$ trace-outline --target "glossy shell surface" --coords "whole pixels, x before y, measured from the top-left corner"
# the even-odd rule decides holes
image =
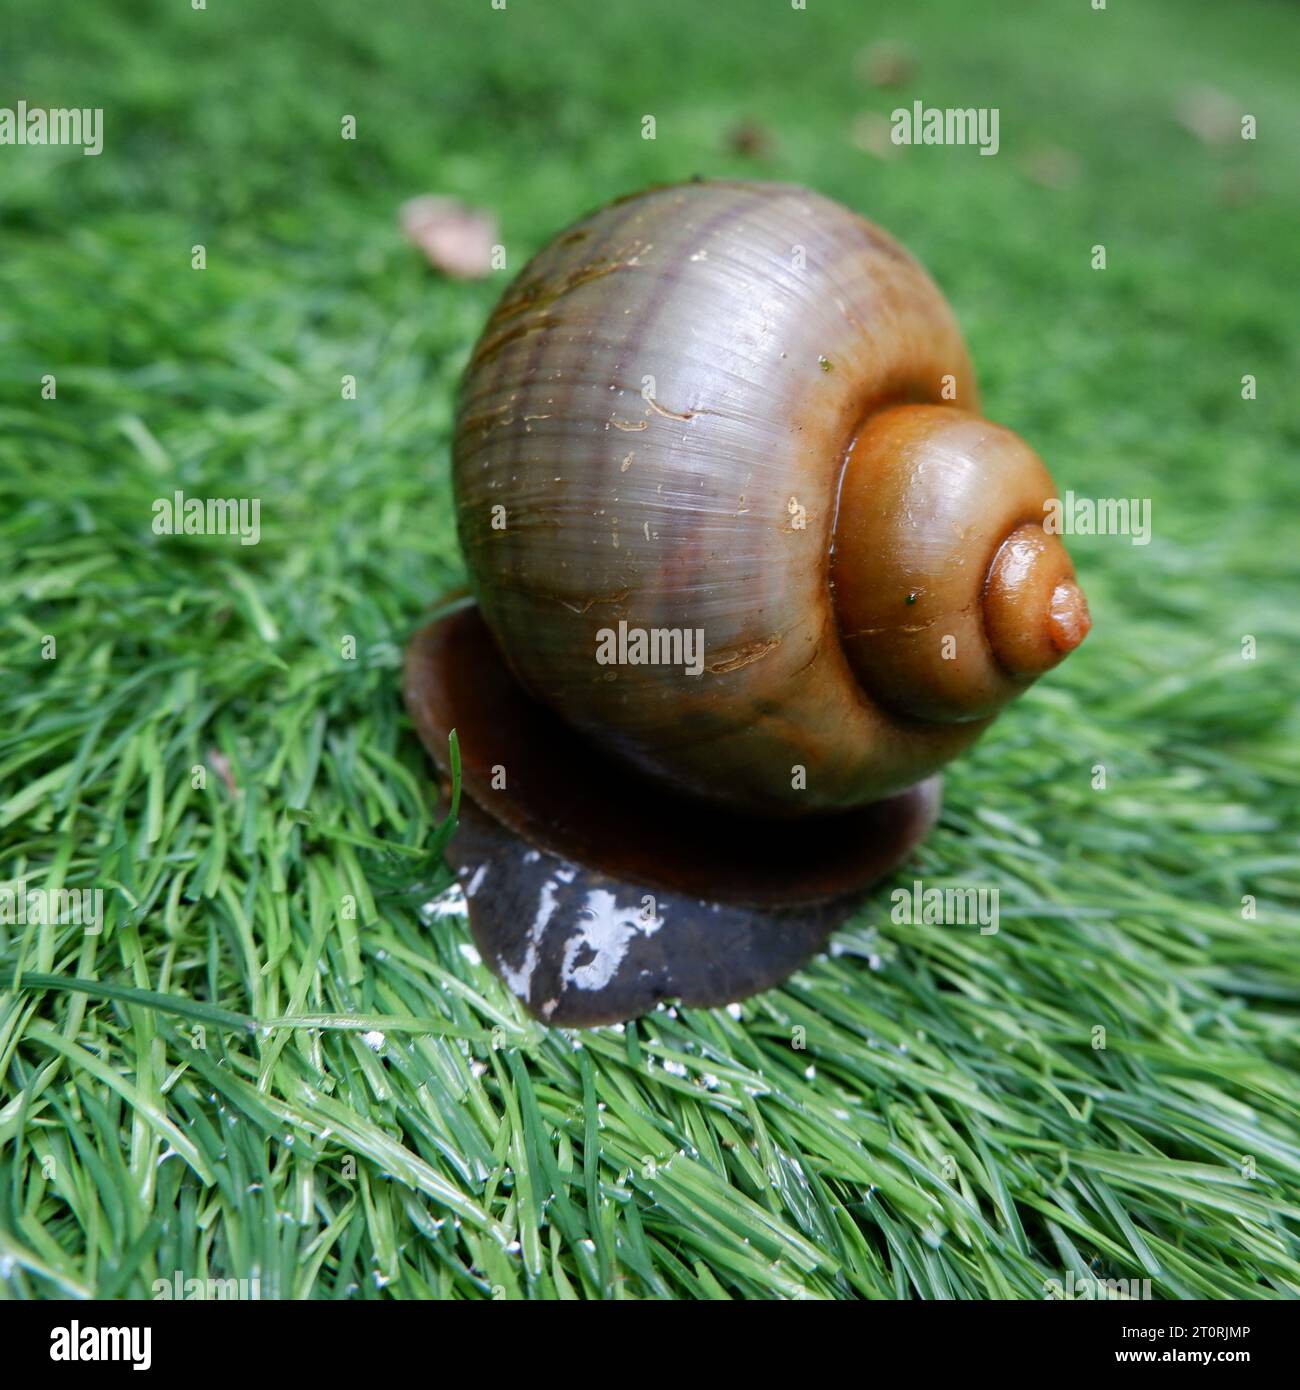
[[[792,815],[864,804],[918,782],[970,742],[979,729],[912,719],[884,709],[858,683],[843,656],[828,570],[843,461],[865,420],[891,403],[940,402],[945,380],[955,383],[954,406],[978,409],[972,370],[951,310],[923,268],[882,230],[830,200],[797,187],[703,182],[659,189],[608,206],[559,236],[530,263],[503,296],[472,355],[458,408],[453,480],[462,546],[484,619],[519,680],[570,724],[652,776],[697,796],[769,814]],[[623,622],[633,630],[700,634],[699,675],[678,664],[600,664],[597,653]]]

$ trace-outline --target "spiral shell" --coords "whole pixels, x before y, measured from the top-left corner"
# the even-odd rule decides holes
[[[662,187],[610,205],[575,225],[537,255],[503,296],[471,356],[454,431],[454,485],[460,538],[483,617],[519,681],[571,724],[644,771],[700,797],[771,815],[799,814],[865,804],[918,782],[971,742],[988,722],[980,708],[960,718],[891,703],[889,682],[860,681],[847,658],[834,603],[831,564],[840,486],[847,459],[866,423],[894,404],[930,402],[973,412],[979,407],[972,369],[953,315],[928,274],[901,246],[861,216],[802,188],[735,182]],[[623,622],[629,631],[703,634],[698,675],[677,664],[601,664],[597,655]]]

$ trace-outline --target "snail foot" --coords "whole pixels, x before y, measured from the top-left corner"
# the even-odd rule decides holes
[[[700,1007],[723,1005],[779,984],[822,947],[831,931],[857,907],[858,897],[788,908],[747,906],[697,899],[673,891],[653,891],[532,846],[468,800],[462,800],[458,827],[446,852],[466,893],[472,936],[482,956],[536,1018],[559,1027],[588,1027],[619,1023],[650,1011],[665,999]]]
[[[779,984],[821,948],[832,930],[857,908],[867,887],[900,864],[936,822],[942,781],[937,775],[898,795],[846,813],[778,821],[740,815],[677,794],[599,749],[525,692],[510,673],[471,599],[415,633],[406,651],[405,700],[422,741],[444,776],[448,773],[448,735],[455,729],[461,754],[463,794],[458,825],[446,852],[466,891],[471,931],[484,958],[532,1013],[551,1025],[585,1027],[624,1021],[670,998],[701,1008],[727,1003]]]

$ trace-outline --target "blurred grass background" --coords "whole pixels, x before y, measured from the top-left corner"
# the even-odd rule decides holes
[[[0,148],[0,883],[108,888],[106,930],[0,925],[0,1288],[12,1295],[147,1295],[158,1277],[257,1277],[264,1297],[1041,1297],[1052,1278],[1150,1279],[1154,1296],[1258,1297],[1300,1293],[1296,931],[1300,927],[1297,470],[1297,9],[1289,3],[962,3],[528,3],[346,4],[0,3],[0,106],[103,106],[106,150]],[[693,174],[798,180],[865,212],[910,246],[942,284],[967,332],[989,415],[1023,434],[1076,494],[1151,498],[1154,540],[1073,539],[1096,622],[1090,641],[950,771],[943,825],[899,879],[999,887],[1001,933],[891,924],[883,884],[833,950],[781,990],[722,1012],[665,1010],[626,1028],[569,1035],[531,1023],[470,950],[464,920],[422,910],[442,884],[430,774],[397,698],[399,651],[425,607],[460,578],[447,476],[455,383],[491,303],[526,258],[566,223],[615,195]],[[499,216],[509,269],[475,285],[440,280],[398,236],[396,207],[422,192],[450,193]],[[262,499],[262,544],[152,535],[152,500],[173,492]],[[998,106],[1001,152],[882,144],[893,107]],[[873,83],[872,45],[901,45],[889,87]],[[1234,111],[1256,116],[1258,140],[1238,138]]]

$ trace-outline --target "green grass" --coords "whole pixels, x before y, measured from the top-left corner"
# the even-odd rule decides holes
[[[0,926],[0,1287],[13,1297],[147,1295],[158,1277],[257,1277],[266,1297],[1037,1297],[1068,1273],[1150,1280],[1153,1296],[1274,1297],[1299,1294],[1300,575],[1297,374],[1296,10],[1278,3],[965,4],[733,3],[347,5],[27,4],[0,2],[0,104],[104,106],[106,153],[0,148],[0,881],[105,888],[105,927]],[[395,235],[395,207],[416,192],[447,191],[498,212],[512,272],[559,227],[613,195],[693,173],[796,179],[864,210],[912,247],[941,281],[966,329],[990,415],[1023,433],[1079,495],[1152,498],[1153,542],[1076,538],[1072,547],[1096,617],[1090,641],[950,770],[943,823],[907,869],[789,986],[726,1011],[661,1011],[627,1028],[566,1035],[529,1021],[469,947],[465,922],[421,911],[443,884],[432,778],[397,695],[401,646],[437,594],[461,579],[447,477],[454,384],[504,275],[469,287],[438,280]],[[881,161],[853,143],[854,120],[912,101],[1001,108],[1001,154],[923,147]],[[1001,931],[893,924],[888,889],[914,879],[1000,888]],[[152,500],[186,494],[261,498],[262,544],[152,535]],[[1202,144],[1173,115],[1185,92],[1208,84],[1259,118],[1258,141]],[[892,91],[863,82],[855,55],[882,36],[910,44],[917,72]],[[746,116],[763,120],[776,144],[761,158],[729,153],[725,132]],[[1055,150],[1063,184],[1029,176]]]

